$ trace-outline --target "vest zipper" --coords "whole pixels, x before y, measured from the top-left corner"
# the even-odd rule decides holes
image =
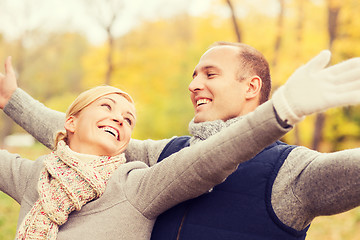
[[[188,212],[189,208],[187,208],[185,213],[184,214],[182,218],[181,223],[179,227],[177,236],[176,240],[180,240],[180,235],[182,228],[184,222]]]

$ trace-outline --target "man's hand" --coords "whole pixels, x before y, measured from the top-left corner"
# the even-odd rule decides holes
[[[291,125],[296,123],[307,115],[327,110],[328,108],[350,105],[355,105],[360,103],[360,58],[353,58],[332,66],[326,68],[331,58],[331,54],[329,50],[324,50],[306,64],[297,69],[290,77],[287,82],[276,91],[272,97],[275,109],[281,119]]]
[[[0,74],[0,108],[3,109],[10,99],[13,93],[17,88],[17,84],[16,75],[11,63],[11,58],[10,56],[6,58],[5,67],[5,75],[1,73]]]

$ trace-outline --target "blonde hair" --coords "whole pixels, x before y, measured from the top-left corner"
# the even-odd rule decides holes
[[[124,97],[131,103],[135,103],[134,102],[130,95],[127,93],[115,87],[105,85],[101,86],[98,86],[85,91],[80,94],[73,102],[69,107],[66,112],[66,119],[70,116],[75,116],[79,113],[86,107],[98,99],[106,95],[113,94],[113,93],[122,95]],[[58,142],[62,140],[68,143],[68,136],[66,130],[61,130],[63,131],[58,131],[55,136],[55,149],[58,143]]]

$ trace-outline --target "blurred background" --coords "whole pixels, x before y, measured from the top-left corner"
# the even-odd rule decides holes
[[[132,95],[136,103],[138,120],[133,137],[139,139],[159,139],[188,134],[188,122],[193,118],[193,109],[189,98],[188,85],[192,79],[192,72],[200,57],[214,41],[244,42],[260,50],[270,62],[274,89],[286,81],[293,71],[324,49],[332,50],[332,64],[360,55],[360,2],[356,0],[185,0],[17,0],[0,0],[0,61],[4,62],[7,56],[12,56],[20,87],[47,106],[59,111],[64,111],[80,92],[96,85],[107,84],[122,88]],[[334,109],[307,118],[282,140],[288,143],[302,145],[324,152],[335,151],[360,146],[360,107],[348,107]],[[360,208],[348,212],[335,216],[318,218],[311,226],[307,240],[360,240]],[[28,158],[33,159],[50,152],[4,115],[0,114],[0,147]],[[0,191],[0,239],[14,239],[19,205]],[[0,72],[4,72],[3,64]]]

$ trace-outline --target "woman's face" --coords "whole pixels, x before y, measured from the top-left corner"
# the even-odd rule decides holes
[[[131,134],[136,122],[135,107],[134,105],[121,95],[113,93],[101,97],[80,111],[76,116],[71,116],[66,119],[65,128],[68,132],[69,136],[69,147],[76,152],[102,156],[114,156],[123,152],[127,146],[130,140]]]

